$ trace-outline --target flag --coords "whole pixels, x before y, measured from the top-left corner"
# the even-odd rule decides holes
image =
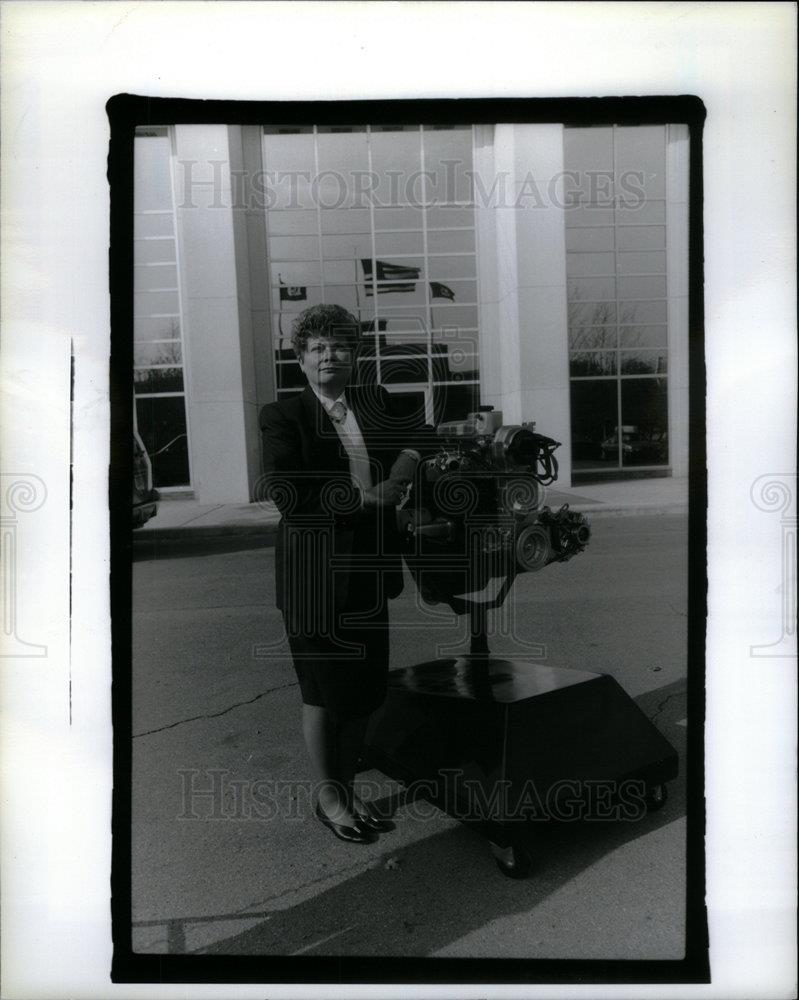
[[[455,301],[455,294],[451,288],[444,284],[435,281],[431,281],[430,284],[431,297],[436,298],[445,298],[451,301]]]
[[[307,286],[299,286],[285,285],[281,279],[280,286],[280,301],[301,301],[307,299]]]
[[[375,321],[373,318],[372,320],[361,322],[361,332],[364,334],[375,334]],[[387,325],[387,319],[377,319],[378,331],[382,332],[386,331]]]
[[[420,268],[393,264],[388,262],[376,260],[376,282],[392,282],[377,286],[377,294],[397,292],[413,292],[415,288],[415,282],[419,280],[420,274]],[[366,296],[374,295],[372,259],[368,258],[362,258],[361,263],[366,284]]]

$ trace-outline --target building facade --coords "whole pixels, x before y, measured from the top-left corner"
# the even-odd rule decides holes
[[[139,129],[135,141],[135,224],[134,381],[136,423],[151,459],[158,490],[216,503],[249,501],[262,470],[258,412],[262,404],[301,390],[304,380],[288,343],[295,314],[318,302],[340,303],[360,319],[363,335],[357,377],[378,380],[428,423],[459,419],[482,403],[503,410],[506,424],[534,420],[538,430],[558,440],[561,484],[650,475],[688,475],[688,131],[684,125],[565,127],[558,124],[484,124],[471,126],[276,127],[187,125]]]

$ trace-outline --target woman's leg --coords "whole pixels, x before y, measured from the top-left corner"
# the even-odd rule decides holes
[[[347,785],[342,778],[340,725],[324,707],[303,703],[303,733],[312,768],[312,778],[318,791],[318,800],[323,811],[332,821],[348,826],[353,826],[354,818],[349,807]]]
[[[357,768],[357,762],[362,749],[369,721],[370,715],[365,715],[357,718],[349,719],[342,723],[339,732],[339,758],[340,764],[339,771],[342,783],[347,791],[350,806],[362,807],[357,811],[363,812],[362,802],[354,795],[353,784]]]

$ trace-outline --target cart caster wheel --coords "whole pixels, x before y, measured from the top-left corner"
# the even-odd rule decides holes
[[[498,870],[506,877],[516,879],[525,879],[531,874],[533,867],[533,859],[531,854],[526,848],[519,845],[514,845],[504,848],[491,844]]]
[[[646,794],[646,804],[648,812],[656,812],[663,808],[668,798],[668,790],[666,784],[658,784],[649,789]]]

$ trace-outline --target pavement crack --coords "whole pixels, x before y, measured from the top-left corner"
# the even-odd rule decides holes
[[[296,686],[298,682],[294,681],[271,688],[259,693],[253,697],[233,704],[217,712],[205,713],[179,720],[169,724],[146,731],[133,734],[134,739],[159,733],[195,721],[208,720],[222,716],[238,708],[253,704],[265,696],[280,690]]]

